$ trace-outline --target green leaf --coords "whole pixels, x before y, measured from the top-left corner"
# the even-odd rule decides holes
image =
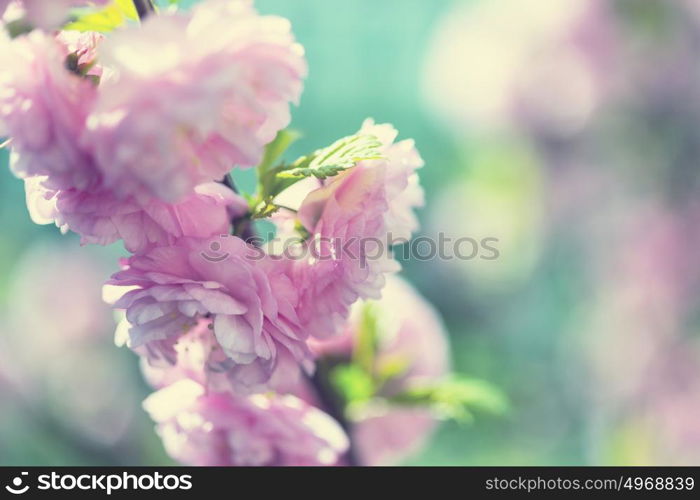
[[[375,136],[364,134],[358,134],[346,137],[337,141],[330,146],[316,151],[310,155],[302,157],[291,164],[279,163],[282,155],[301,135],[297,132],[290,130],[282,130],[271,143],[267,145],[263,159],[257,168],[259,181],[257,198],[251,204],[253,217],[257,219],[268,217],[280,208],[274,204],[274,198],[286,189],[302,179],[312,176],[323,179],[336,174],[355,165],[358,161],[377,159],[381,159],[380,148],[382,144]]]
[[[22,18],[6,23],[5,24],[5,28],[10,38],[15,38],[22,35],[29,33],[33,30],[33,26],[28,23],[26,19]]]
[[[272,142],[269,143],[265,148],[263,159],[257,167],[258,181],[258,192],[256,197],[250,201],[252,218],[256,219],[260,219],[268,217],[280,209],[273,202],[274,197],[290,185],[297,181],[295,179],[291,184],[288,180],[276,178],[280,167],[275,167],[286,150],[297,140],[301,137],[301,134],[291,129],[286,129],[280,131]]]
[[[349,406],[360,405],[367,402],[373,398],[379,388],[379,384],[375,377],[375,364],[378,347],[377,312],[372,303],[364,303],[361,310],[361,317],[359,323],[358,330],[350,364],[336,366],[331,374],[331,379],[334,385]]]
[[[331,381],[336,389],[341,394],[348,405],[368,401],[373,397],[376,389],[373,379],[363,368],[355,364],[349,364],[345,365],[340,365],[334,368],[331,373]]]
[[[301,158],[288,167],[279,172],[279,177],[286,178],[301,178],[313,176],[322,179],[336,175],[340,172],[354,166],[361,161],[367,160],[382,159],[380,148],[382,144],[375,136],[367,134],[356,134],[338,140],[329,147],[318,150],[312,154]]]
[[[259,175],[263,176],[268,173],[279,160],[286,150],[302,136],[300,132],[290,129],[286,129],[279,131],[274,140],[266,145],[263,159],[257,168]]]
[[[94,31],[104,33],[110,32],[123,25],[129,20],[138,21],[138,15],[133,3],[131,0],[114,0],[102,9],[97,10],[89,8],[75,10],[78,16],[76,20],[67,24],[64,28],[65,30],[84,31]]]
[[[311,236],[309,232],[298,219],[297,221],[296,219],[294,229],[299,235],[303,240],[307,240]]]
[[[458,421],[469,421],[473,419],[472,410],[479,410],[498,415],[506,413],[508,406],[506,398],[500,390],[491,384],[482,380],[472,379],[462,376],[454,375],[449,378],[434,385],[412,388],[389,399],[392,403],[411,406],[427,406],[433,409],[436,413],[444,418],[454,419]]]
[[[410,361],[406,356],[398,354],[393,354],[391,355],[384,355],[379,358],[375,364],[375,375],[382,385],[383,384],[393,379],[403,375],[410,369]]]
[[[263,219],[269,217],[278,211],[280,207],[274,204],[271,199],[265,199],[262,203],[258,203],[253,206],[251,210],[251,218],[255,220],[259,219]]]
[[[374,372],[376,355],[379,343],[379,338],[377,320],[377,312],[372,303],[367,302],[362,305],[361,317],[353,353],[353,361],[372,377]]]

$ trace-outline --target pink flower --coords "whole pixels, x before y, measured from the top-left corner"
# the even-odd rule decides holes
[[[102,65],[97,62],[97,49],[99,45],[104,39],[104,35],[96,32],[61,31],[56,35],[56,39],[65,46],[68,52],[74,60],[70,62],[78,70],[87,75],[99,78],[103,75],[104,69]]]
[[[415,147],[415,142],[411,139],[395,142],[398,132],[391,124],[375,124],[372,119],[366,119],[360,129],[360,133],[374,135],[382,142],[383,146],[381,150],[386,159],[383,163],[386,170],[386,196],[389,207],[385,219],[387,231],[391,233],[391,237],[396,240],[403,239],[408,240],[420,226],[413,210],[424,205],[424,194],[416,170],[422,167],[424,163]]]
[[[157,424],[157,430],[169,455],[183,464],[201,466],[305,466],[334,465],[348,446],[348,439],[337,423],[328,415],[292,396],[264,395],[260,394],[247,397],[237,397],[227,393],[207,393],[204,387],[191,380],[184,379],[149,396],[143,406]]]
[[[30,23],[35,27],[49,30],[57,27],[69,20],[69,10],[74,7],[78,7],[94,5],[97,6],[108,4],[110,0],[44,0],[18,0],[13,2],[12,0],[0,0],[0,18],[9,4],[15,4]]]
[[[617,78],[630,54],[620,60],[618,56],[620,31],[613,4],[604,0],[574,0],[564,3],[554,0],[493,0],[472,5],[463,2],[455,3],[439,19],[427,47],[424,70],[424,95],[433,112],[457,134],[481,132],[491,133],[536,132],[561,138],[581,132],[601,107],[614,95]],[[518,18],[518,29],[513,31],[511,21]],[[627,79],[638,87],[638,78]]]
[[[117,345],[128,345],[142,357],[142,370],[146,379],[155,387],[164,387],[184,378],[192,379],[212,390],[220,392],[230,391],[244,393],[266,390],[271,386],[285,393],[294,389],[299,379],[299,363],[288,350],[282,350],[277,353],[276,365],[266,382],[262,383],[260,371],[265,364],[237,365],[220,346],[214,331],[213,320],[200,318],[186,333],[151,342],[134,347],[129,338],[129,331],[132,326],[126,319],[122,320],[117,328],[116,341]],[[304,363],[308,366],[306,359]]]
[[[205,368],[212,376],[211,384],[217,385],[223,378],[229,387],[238,392],[253,392],[293,385],[297,382],[300,366],[309,371],[314,367],[305,341],[308,334],[300,328],[296,312],[297,294],[289,277],[259,249],[249,246],[237,237],[229,236],[211,240],[180,239],[173,246],[157,248],[141,256],[132,256],[125,264],[124,270],[115,274],[109,284],[119,287],[134,287],[115,303],[115,308],[126,309],[126,318],[131,326],[128,333],[130,347],[145,352],[152,363],[162,365],[164,361],[176,363],[177,342],[208,342],[211,347]],[[202,338],[201,331],[192,330],[201,325],[202,318],[210,321],[212,335]]]
[[[230,217],[233,212],[246,211],[246,202],[227,188],[215,183],[207,183],[192,188],[175,204],[168,204],[152,197],[142,190],[131,193],[116,193],[106,187],[88,148],[79,144],[87,116],[98,91],[90,79],[80,77],[66,68],[66,59],[69,54],[75,59],[74,64],[91,76],[102,76],[102,66],[92,66],[101,36],[93,33],[60,33],[56,39],[36,31],[11,41],[5,40],[6,50],[0,54],[3,63],[13,70],[0,74],[0,123],[12,139],[11,168],[17,176],[25,179],[28,207],[34,221],[38,223],[55,223],[64,232],[71,230],[79,234],[83,243],[110,244],[122,238],[127,249],[133,252],[143,252],[156,245],[163,245],[183,236],[206,238],[216,234],[228,233]]]
[[[273,16],[259,16],[247,0],[210,0],[195,7],[188,14],[164,12],[149,18],[140,26],[129,27],[113,34],[99,47],[100,61],[114,71],[113,77],[104,80],[82,143],[92,148],[104,177],[105,186],[120,195],[137,192],[144,188],[166,202],[178,201],[200,183],[220,179],[234,166],[254,166],[261,159],[264,147],[290,120],[289,103],[298,101],[306,68],[302,48],[294,42],[288,21]]]
[[[176,204],[168,204],[156,199],[117,198],[108,190],[83,191],[75,189],[51,190],[42,187],[44,177],[34,177],[25,180],[27,203],[32,220],[38,224],[55,223],[64,233],[70,230],[79,234],[83,244],[108,245],[122,238],[127,251],[142,253],[155,246],[168,244],[181,237],[191,237],[204,238],[229,232],[231,214],[247,210],[246,201],[223,185],[216,183],[203,184],[195,188],[195,192]]]
[[[67,45],[42,32],[35,31],[29,34],[10,41],[6,39],[0,41],[0,64],[4,69],[0,77],[0,129],[12,138],[12,150],[11,167],[16,176],[23,178],[39,175],[46,176],[44,183],[47,188],[54,189],[76,188],[85,189],[97,184],[99,175],[95,169],[91,158],[78,143],[88,114],[97,90],[90,81],[71,72],[65,66],[69,50]],[[79,43],[83,51],[88,50],[87,45],[97,42],[98,38],[85,35],[80,41],[74,40],[75,49]]]
[[[307,244],[308,258],[291,262],[289,271],[300,294],[299,316],[306,331],[316,338],[326,338],[336,333],[349,313],[350,306],[359,298],[379,298],[385,279],[385,273],[398,270],[399,266],[393,259],[389,246],[389,237],[408,237],[417,224],[411,209],[422,202],[422,193],[417,185],[415,169],[423,164],[411,140],[393,144],[396,132],[390,125],[376,125],[369,119],[363,126],[362,131],[375,134],[385,142],[383,153],[387,159],[364,161],[326,181],[324,185],[308,194],[299,208],[298,218],[310,235]]]
[[[447,374],[449,370],[449,348],[443,324],[433,307],[420,296],[410,285],[395,276],[388,279],[381,301],[374,302],[361,302],[354,307],[350,322],[344,332],[337,338],[321,342],[312,340],[312,348],[317,355],[349,356],[360,331],[364,308],[371,307],[378,325],[379,343],[376,364],[399,363],[405,364],[405,371],[387,383],[379,395],[389,397],[412,387],[418,387],[433,383]],[[424,408],[402,408],[380,405],[369,408],[352,423],[352,437],[362,464],[379,465],[396,463],[418,451],[424,444],[435,426],[436,420],[429,410]]]

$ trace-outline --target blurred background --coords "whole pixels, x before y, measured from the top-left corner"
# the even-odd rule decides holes
[[[420,235],[498,239],[499,259],[404,261],[404,275],[439,309],[450,333],[455,370],[493,382],[509,396],[511,409],[505,417],[481,416],[471,425],[443,424],[424,451],[407,461],[411,464],[548,465],[609,464],[700,464],[700,266],[696,265],[700,234],[700,0],[352,0],[256,0],[260,12],[288,17],[309,58],[310,72],[300,107],[294,111],[293,126],[305,134],[291,155],[322,146],[357,130],[365,116],[394,123],[403,137],[414,137],[427,165],[420,171],[427,196]],[[0,155],[0,403],[0,464],[170,464],[139,403],[149,391],[140,378],[135,355],[113,346],[113,314],[100,302],[101,286],[124,251],[120,246],[81,249],[75,236],[61,236],[55,227],[34,226],[26,211],[22,183],[10,175],[5,150]]]

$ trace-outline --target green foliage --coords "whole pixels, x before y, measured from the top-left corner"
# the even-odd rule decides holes
[[[355,404],[369,401],[375,395],[376,389],[376,385],[370,374],[357,364],[347,364],[336,367],[331,373],[331,381],[336,390],[341,394],[345,402],[349,404]]]
[[[268,176],[272,173],[275,166],[281,159],[282,156],[289,147],[301,137],[300,132],[290,129],[285,129],[278,132],[274,140],[266,146],[263,158],[261,162],[257,167],[259,175],[262,177]],[[263,179],[260,181],[264,183]]]
[[[374,375],[375,360],[379,344],[377,317],[377,312],[371,303],[366,303],[363,307],[361,314],[361,320],[353,354],[353,359],[355,363],[370,375]]]
[[[384,355],[378,359],[374,366],[375,376],[380,383],[383,384],[389,381],[405,374],[410,367],[410,360],[403,356],[397,354],[393,355]]]
[[[487,382],[458,375],[452,375],[444,379],[423,385],[416,385],[396,395],[386,396],[382,394],[382,390],[387,382],[405,375],[410,368],[410,360],[400,355],[390,356],[379,352],[381,337],[379,318],[380,312],[374,303],[368,302],[362,307],[353,354],[349,363],[336,366],[331,372],[331,380],[335,388],[343,397],[346,403],[346,408],[356,411],[366,405],[376,403],[405,406],[414,406],[428,408],[441,418],[467,422],[473,420],[473,411],[482,411],[497,415],[505,414],[508,407],[507,400],[500,390]]]
[[[31,32],[33,28],[25,19],[19,19],[6,23],[4,27],[10,37],[11,38],[15,38],[24,34]]]
[[[358,330],[350,363],[338,366],[331,372],[331,379],[335,387],[344,398],[348,406],[367,402],[376,396],[387,378],[378,376],[377,368],[377,356],[380,343],[380,334],[378,322],[378,312],[374,303],[366,302],[362,307]]]
[[[338,140],[330,146],[316,151],[310,155],[300,158],[287,168],[282,169],[278,175],[283,178],[301,178],[313,176],[320,179],[324,179],[335,175],[355,165],[360,161],[378,159],[383,159],[380,150],[382,144],[375,136],[367,134],[356,134]]]
[[[472,410],[479,410],[498,415],[504,414],[508,408],[507,400],[500,390],[487,382],[458,375],[454,375],[434,385],[414,387],[389,399],[394,404],[414,406],[427,406],[444,418],[454,419],[461,422],[473,420]]]
[[[252,217],[256,219],[269,217],[280,208],[273,203],[274,198],[285,189],[299,179],[282,179],[277,175],[282,167],[277,165],[285,151],[300,138],[301,134],[294,130],[286,129],[279,132],[274,140],[266,146],[263,158],[257,168],[258,178],[258,196],[250,200]]]
[[[82,9],[76,9],[77,18],[63,28],[67,30],[84,31],[94,31],[104,33],[110,32],[123,25],[130,20],[134,21],[138,20],[138,15],[133,3],[131,0],[113,0],[110,4],[98,10],[88,8]]]
[[[285,151],[302,136],[297,132],[292,130],[282,130],[271,143],[267,145],[263,159],[257,168],[259,181],[258,194],[251,202],[252,217],[256,219],[268,217],[281,208],[274,203],[274,198],[286,189],[302,179],[312,176],[323,180],[341,172],[364,160],[381,159],[380,149],[381,143],[376,137],[366,134],[357,134],[340,139],[328,147],[320,149],[309,155],[301,157],[291,164],[286,164],[280,160]]]

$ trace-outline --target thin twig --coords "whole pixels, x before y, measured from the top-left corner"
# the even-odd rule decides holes
[[[135,7],[138,14],[140,20],[142,21],[150,14],[155,12],[155,7],[151,0],[133,0],[134,7]]]
[[[233,227],[233,234],[238,236],[246,242],[254,245],[259,246],[261,240],[258,238],[249,213],[232,218],[231,222]],[[229,173],[219,182],[233,191],[233,192],[238,194],[239,192],[232,177]]]
[[[324,363],[319,362],[314,376],[308,379],[316,394],[319,406],[328,414],[338,422],[348,436],[350,443],[346,458],[348,465],[353,466],[360,465],[352,439],[352,425],[345,415],[345,405],[343,399],[332,386],[330,380],[330,367]],[[245,241],[250,242],[257,240],[257,234],[248,215],[232,220],[234,233]],[[231,175],[227,174],[220,182],[236,193],[239,192]]]
[[[349,448],[345,456],[348,466],[360,466],[361,464],[353,440],[352,429],[352,425],[345,415],[345,404],[342,398],[332,386],[330,380],[330,367],[325,363],[318,361],[317,368],[313,376],[309,378],[309,382],[312,386],[318,399],[319,406],[329,415],[338,422],[348,436],[349,442]]]
[[[281,209],[286,210],[287,210],[294,213],[298,213],[298,210],[284,205],[278,204],[280,203],[275,203],[275,205]]]
[[[239,192],[236,186],[230,173],[228,173],[221,181],[222,184],[228,187],[237,194]]]

